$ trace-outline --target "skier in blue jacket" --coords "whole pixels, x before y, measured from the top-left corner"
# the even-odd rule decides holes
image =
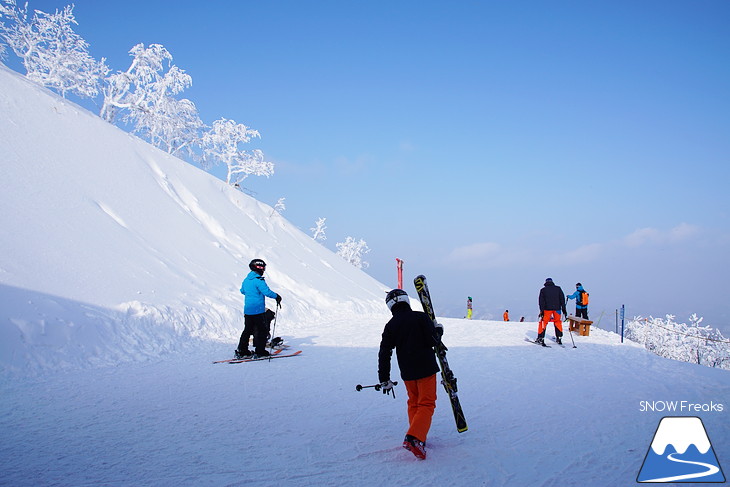
[[[576,299],[576,317],[583,318],[588,320],[588,313],[587,309],[588,307],[586,301],[583,296],[583,293],[587,293],[580,282],[576,284],[576,291],[572,294],[567,297],[568,300],[572,299]]]
[[[259,357],[264,357],[270,354],[265,348],[268,330],[265,313],[266,312],[265,297],[275,299],[279,308],[282,299],[280,295],[272,291],[265,282],[263,275],[267,264],[262,259],[253,259],[248,266],[252,270],[243,281],[240,291],[245,297],[244,304],[244,328],[235,354],[237,358],[249,357],[253,354],[248,348],[248,337],[253,335],[254,354]]]

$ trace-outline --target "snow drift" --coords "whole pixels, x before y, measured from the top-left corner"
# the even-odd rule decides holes
[[[315,326],[325,310],[353,314],[383,313],[382,296],[387,288],[305,235],[272,209],[198,169],[109,124],[84,109],[33,84],[21,76],[0,65],[0,158],[3,176],[0,253],[0,368],[15,371],[134,360],[214,339],[234,343],[242,327],[240,284],[252,258],[263,258],[269,265],[266,277],[270,287],[283,296],[283,312],[288,322]]]

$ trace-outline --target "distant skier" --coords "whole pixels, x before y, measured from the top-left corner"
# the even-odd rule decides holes
[[[467,319],[471,320],[473,315],[472,302],[472,297],[468,297],[467,302]]]
[[[562,329],[561,310],[563,314],[567,315],[566,306],[566,300],[563,292],[561,288],[555,284],[551,278],[547,278],[544,285],[539,294],[539,298],[540,320],[538,326],[538,334],[536,342],[544,345],[544,338],[547,325],[550,321],[554,322],[557,343],[562,345],[562,339],[563,333]]]
[[[433,347],[437,344],[437,340],[443,333],[443,328],[435,325],[426,313],[411,310],[408,294],[400,289],[394,289],[387,294],[386,303],[393,316],[386,325],[382,334],[378,357],[378,373],[383,393],[389,393],[394,385],[390,378],[392,350],[395,348],[400,373],[406,387],[408,395],[407,408],[408,406],[409,427],[402,446],[420,459],[426,459],[425,444],[436,404],[436,375],[439,369]]]
[[[253,259],[248,266],[252,270],[243,281],[240,292],[245,295],[244,306],[244,329],[240,338],[238,347],[235,352],[236,358],[250,357],[252,353],[248,348],[249,337],[253,335],[254,354],[259,357],[266,357],[270,353],[265,349],[266,341],[269,330],[266,317],[265,296],[274,299],[280,308],[282,297],[270,289],[266,283],[263,276],[267,264],[262,259]]]
[[[576,284],[576,291],[572,294],[566,297],[569,299],[576,299],[576,309],[575,313],[576,317],[583,318],[588,320],[588,294],[585,290],[580,282]]]
[[[509,320],[509,312],[510,311],[506,310],[505,311],[503,314],[503,321],[508,322]]]

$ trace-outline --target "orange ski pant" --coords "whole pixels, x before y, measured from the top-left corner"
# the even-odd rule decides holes
[[[538,336],[543,337],[548,324],[550,321],[554,321],[555,328],[560,331],[560,335],[562,335],[562,322],[560,313],[556,311],[544,311],[542,320],[540,320],[538,327]]]
[[[423,442],[425,442],[430,428],[437,398],[436,391],[437,377],[435,373],[434,375],[421,379],[404,381],[408,395],[407,407],[408,405],[409,428],[407,434],[411,435]]]

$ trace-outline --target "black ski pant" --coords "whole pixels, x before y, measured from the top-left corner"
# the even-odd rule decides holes
[[[265,350],[267,337],[269,332],[268,325],[265,318],[265,313],[253,315],[244,315],[244,328],[239,341],[238,350],[241,352],[248,350],[248,344],[251,336],[253,336],[253,344],[255,353],[259,354]]]
[[[585,308],[576,308],[576,317],[581,318],[588,320],[588,314],[587,307],[583,307]]]

